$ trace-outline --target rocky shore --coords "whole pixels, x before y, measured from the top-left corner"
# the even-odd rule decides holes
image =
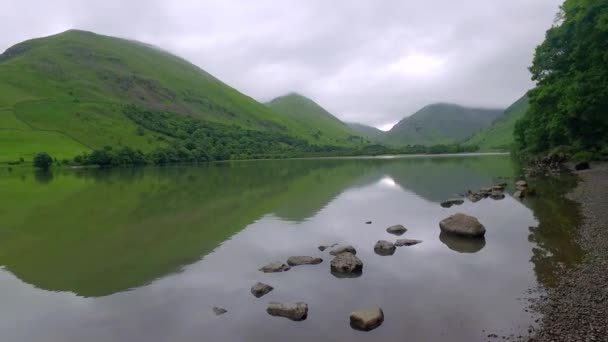
[[[556,288],[548,290],[547,296],[538,305],[537,309],[543,316],[540,327],[527,341],[608,341],[608,164],[594,164],[591,169],[577,172],[582,179],[573,193],[568,197],[580,203],[584,220],[580,230],[580,244],[588,253],[584,263],[566,274]]]

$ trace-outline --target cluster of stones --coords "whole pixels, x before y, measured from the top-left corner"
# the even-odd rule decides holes
[[[483,199],[488,198],[495,200],[501,200],[505,198],[505,194],[504,194],[507,183],[502,183],[486,188],[482,188],[477,191],[468,190],[465,195],[465,196],[470,202],[475,203]],[[526,196],[534,195],[534,191],[528,188],[527,182],[521,180],[516,183],[516,192],[513,193],[513,197],[520,199],[524,198]],[[461,205],[465,202],[463,198],[452,198],[440,203],[441,206],[445,208],[449,208],[455,205]]]

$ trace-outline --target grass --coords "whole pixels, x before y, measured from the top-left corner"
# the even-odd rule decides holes
[[[83,152],[89,151],[88,148],[76,142],[72,139],[58,132],[10,129],[0,129],[0,162],[5,162],[16,161],[22,158],[27,161],[31,161],[37,152],[46,152],[55,158],[60,159],[70,158]]]

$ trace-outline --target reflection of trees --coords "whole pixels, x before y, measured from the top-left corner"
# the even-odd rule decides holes
[[[530,182],[531,187],[537,190],[538,195],[527,199],[523,202],[532,209],[539,223],[537,227],[530,227],[529,241],[537,244],[533,249],[532,261],[539,283],[549,288],[555,286],[558,279],[564,268],[580,262],[583,256],[583,251],[577,243],[576,239],[581,218],[578,206],[574,201],[568,199],[563,196],[576,187],[577,181],[574,175],[562,175],[557,177],[537,179]]]

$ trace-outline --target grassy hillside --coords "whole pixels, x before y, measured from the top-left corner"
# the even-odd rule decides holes
[[[295,121],[310,135],[314,136],[316,141],[320,143],[334,145],[350,145],[356,142],[361,142],[359,135],[353,129],[330,113],[311,99],[295,93],[291,93],[287,95],[279,97],[267,103],[267,106],[276,112]]]
[[[468,108],[453,104],[438,103],[427,106],[396,124],[387,134],[384,142],[391,145],[410,145],[419,144],[426,145],[455,143],[461,141],[482,129],[490,126],[492,122],[502,114],[503,110],[495,109]]]
[[[381,142],[384,140],[386,133],[378,128],[362,124],[356,123],[346,123],[349,127],[359,134],[367,138],[371,141],[377,142]]]
[[[489,127],[474,135],[465,141],[468,144],[478,145],[482,151],[486,151],[509,150],[514,140],[514,128],[517,121],[525,115],[529,107],[528,96],[524,96],[504,111],[504,115],[498,119]]]
[[[131,104],[150,112],[167,113],[250,130],[277,132],[315,143],[320,140],[306,128],[290,118],[279,114],[223,83],[199,68],[182,59],[157,48],[137,42],[80,31],[72,30],[53,36],[30,40],[13,46],[0,55],[0,129],[4,134],[0,134],[0,162],[23,158],[28,160],[43,148],[57,158],[67,158],[84,151],[110,146],[129,146],[146,152],[167,145],[175,138],[129,119],[124,112],[125,105]]]

